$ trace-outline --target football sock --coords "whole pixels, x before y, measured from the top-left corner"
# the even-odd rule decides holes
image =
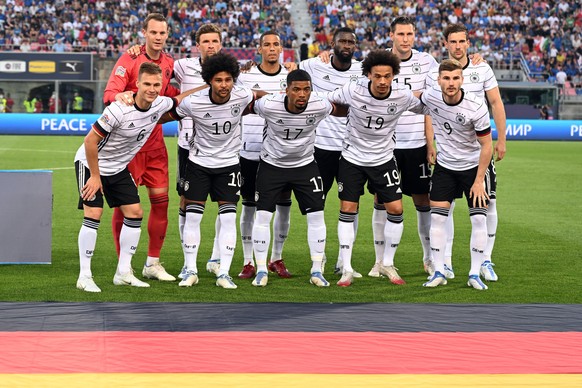
[[[455,201],[452,201],[449,210],[448,217],[446,225],[446,244],[444,256],[444,262],[449,268],[453,268],[452,263],[452,254],[454,238],[455,231],[454,228],[454,220],[453,216],[455,205]]]
[[[276,261],[282,259],[282,253],[284,244],[288,236],[290,225],[291,199],[277,203],[273,221],[273,241],[271,253],[270,262]]]
[[[420,239],[423,251],[423,260],[429,260],[431,256],[430,255],[430,217],[431,219],[430,210],[430,206],[416,206],[417,214],[417,223],[419,239]]]
[[[385,266],[394,266],[394,257],[402,236],[404,227],[403,222],[403,214],[393,214],[387,213],[387,220],[384,231],[385,246],[383,259],[382,264]]]
[[[253,246],[257,268],[257,272],[267,272],[267,257],[270,240],[270,224],[273,213],[262,210],[257,211],[252,233]]]
[[[487,229],[488,237],[486,247],[484,251],[484,260],[491,260],[492,256],[492,252],[494,247],[496,235],[496,231],[498,223],[498,216],[496,208],[496,199],[489,199],[489,205],[487,209]]]
[[[200,235],[200,226],[205,206],[204,204],[192,203],[186,206],[186,222],[184,228],[183,243],[187,269],[198,273],[196,261],[201,238]]]
[[[307,224],[308,244],[310,249],[310,253],[312,261],[312,267],[311,272],[321,272],[322,268],[321,264],[324,256],[326,239],[326,228],[323,211],[315,211],[317,212],[307,213]]]
[[[339,252],[340,263],[344,272],[353,272],[351,261],[354,237],[353,235],[354,231],[353,224],[355,220],[357,213],[353,213],[340,211],[338,226]]]
[[[430,233],[431,253],[433,260],[434,269],[444,275],[444,256],[447,239],[446,225],[449,217],[449,209],[441,207],[431,207],[431,224]]]
[[[220,233],[218,237],[220,249],[220,257],[221,261],[218,276],[224,275],[228,275],[232,261],[236,245],[237,234],[236,225],[236,212],[237,206],[233,203],[219,205],[219,214],[221,226]]]
[[[471,266],[469,275],[480,275],[480,267],[483,261],[485,247],[487,243],[487,209],[483,208],[471,208],[469,209],[472,228],[470,241],[471,255]]]
[[[114,208],[111,223],[112,221],[112,233],[117,255],[119,258],[120,250],[120,245],[119,240],[124,218],[123,214],[119,208],[119,207]]]
[[[372,218],[372,224],[373,236],[375,255],[375,262],[378,263],[382,262],[384,254],[385,244],[384,235],[384,231],[386,223],[387,218],[386,214],[386,210],[384,204],[380,204],[374,203],[374,206]]]
[[[240,226],[244,265],[249,264],[253,264],[253,248],[252,235],[256,206],[255,202],[246,201],[242,201],[242,209],[240,217]]]
[[[220,234],[221,224],[219,215],[217,215],[215,222],[215,235],[213,244],[213,248],[210,260],[220,260],[220,248],[219,244],[218,237]]]
[[[78,235],[78,245],[80,261],[80,276],[85,276],[92,277],[91,264],[91,260],[95,250],[98,229],[100,224],[100,220],[93,219],[88,217],[84,217],[83,222]]]
[[[160,253],[165,239],[168,223],[168,208],[169,200],[167,192],[162,194],[149,196],[151,207],[148,222],[148,234],[149,238],[148,245],[148,256],[160,258]]]
[[[131,260],[136,251],[140,239],[142,218],[124,218],[123,224],[120,235],[120,252],[117,272],[122,275],[128,273],[132,270],[131,264]]]

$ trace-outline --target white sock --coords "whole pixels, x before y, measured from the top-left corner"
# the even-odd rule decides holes
[[[186,211],[180,208],[179,209],[178,225],[179,227],[179,235],[182,247],[184,258],[184,268],[186,265],[186,261],[185,254],[183,246],[183,233],[184,227],[186,220]]]
[[[483,261],[485,247],[487,243],[487,228],[486,209],[480,208],[470,208],[470,216],[472,227],[470,243],[471,253],[471,266],[469,275],[479,275],[480,271],[480,267]]]
[[[356,217],[356,213],[352,213],[340,211],[338,226],[339,252],[340,264],[344,272],[353,272],[351,261],[354,237],[353,234],[354,232],[353,223]]]
[[[141,233],[141,226],[142,218],[125,218],[124,216],[123,225],[120,234],[120,252],[117,272],[121,275],[131,272],[131,260],[136,251],[139,241]]]
[[[447,241],[446,223],[448,222],[449,209],[441,207],[431,207],[431,224],[430,233],[431,253],[435,270],[444,275],[444,261],[445,249]]]
[[[236,227],[236,204],[223,204],[219,206],[219,214],[221,226],[220,229],[219,241],[220,249],[220,258],[221,258],[218,276],[224,275],[228,275],[232,261],[236,245],[237,232]]]
[[[375,263],[381,263],[383,259],[385,246],[385,242],[384,231],[387,220],[386,212],[385,208],[383,204],[374,204],[374,208],[372,218],[373,239],[374,243],[375,257]]]
[[[487,209],[487,231],[488,235],[486,247],[484,251],[484,260],[491,260],[491,259],[496,237],[496,231],[498,223],[498,216],[496,208],[496,199],[490,199],[488,208]]]
[[[200,226],[205,206],[202,204],[194,204],[196,203],[186,205],[186,221],[184,226],[183,247],[186,259],[186,268],[197,273],[197,256],[201,239],[200,232]]]
[[[272,262],[282,259],[282,253],[284,244],[288,236],[290,225],[291,199],[287,202],[282,202],[276,206],[276,210],[273,221],[273,241],[270,260]]]
[[[159,257],[157,257],[147,256],[146,262],[146,266],[151,266],[160,262]]]
[[[253,258],[253,247],[252,234],[255,216],[256,207],[254,203],[250,204],[243,200],[241,215],[240,216],[240,226],[241,238],[243,254],[244,265],[249,264],[254,265]]]
[[[454,221],[453,216],[455,205],[455,201],[453,201],[449,209],[446,226],[445,225],[446,231],[446,244],[444,256],[444,262],[449,268],[453,268],[452,263],[452,254],[454,238],[455,231],[454,230]]]
[[[221,225],[219,216],[218,213],[215,222],[215,235],[213,244],[213,248],[210,260],[220,260],[220,247],[218,239],[218,237],[220,234]]]
[[[426,261],[430,259],[430,222],[431,218],[430,211],[430,206],[416,206],[417,212],[417,225],[419,238],[422,246],[423,252],[423,261]]]
[[[257,211],[252,233],[253,246],[257,268],[257,272],[267,272],[267,257],[270,240],[270,224],[273,213],[263,210]]]
[[[318,211],[307,214],[307,224],[308,244],[310,249],[310,253],[312,261],[312,267],[311,272],[321,272],[321,266],[324,255],[326,242],[326,228],[323,211]]]
[[[93,219],[85,217],[79,232],[78,239],[78,244],[80,263],[80,271],[79,276],[85,276],[90,277],[92,276],[91,265],[91,260],[95,249],[98,229],[100,224],[100,220]]]
[[[403,218],[402,214],[396,215],[387,213],[387,220],[384,231],[385,241],[385,246],[383,259],[382,264],[385,266],[394,266],[394,257],[402,236],[404,227],[403,222]]]

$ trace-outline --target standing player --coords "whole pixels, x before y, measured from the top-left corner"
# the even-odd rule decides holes
[[[425,138],[425,115],[405,111],[399,119],[396,129],[396,149],[394,153],[400,173],[402,193],[412,197],[417,213],[417,228],[423,251],[423,261],[426,266],[430,261],[430,204],[429,200],[430,176],[430,166],[427,160],[427,150],[434,151],[433,140]],[[392,51],[400,60],[400,71],[394,78],[395,82],[415,92],[425,89],[425,80],[432,69],[438,67],[438,63],[430,54],[412,49],[415,39],[415,32],[414,21],[408,17],[402,16],[393,20],[390,27],[390,37],[393,43]],[[383,259],[385,246],[384,234],[386,221],[385,206],[377,201],[376,195],[372,220],[376,263],[368,275],[374,277],[380,277],[379,267]]]
[[[151,206],[148,222],[148,232],[149,238],[147,260],[142,272],[143,277],[167,281],[175,281],[174,277],[168,274],[160,263],[159,258],[167,230],[168,218],[167,214],[169,181],[168,174],[168,157],[163,136],[162,126],[157,124],[146,144],[129,164],[128,168],[137,185],[146,185]],[[134,59],[127,52],[121,56],[114,67],[106,87],[103,100],[107,104],[118,101],[128,104],[133,103],[133,94],[136,90],[136,82],[140,65],[145,62],[152,62],[158,64],[162,69],[162,87],[160,92],[161,96],[175,96],[179,93],[177,89],[170,85],[174,63],[172,58],[163,51],[168,35],[168,25],[163,15],[154,13],[148,15],[144,22],[142,31],[145,37],[146,42],[140,55]],[[116,208],[112,220],[113,235],[118,253],[120,252],[120,234],[123,223],[123,213]]]
[[[176,110],[178,117],[192,117],[196,133],[190,144],[190,151],[184,178],[184,194],[186,202],[186,220],[183,233],[183,242],[187,265],[186,273],[179,286],[191,286],[198,283],[198,274],[196,260],[201,238],[200,225],[208,195],[219,204],[220,229],[218,240],[221,260],[216,285],[228,289],[237,288],[229,275],[229,271],[236,244],[236,204],[239,198],[240,178],[239,152],[241,147],[240,124],[242,114],[254,98],[254,92],[247,87],[233,87],[240,72],[237,60],[231,55],[219,53],[207,58],[202,64],[201,76],[210,88],[191,95],[183,100]]]
[[[240,218],[240,224],[244,263],[243,268],[239,275],[242,280],[254,277],[256,273],[253,257],[252,233],[256,208],[255,195],[255,185],[265,124],[265,120],[256,114],[249,114],[243,118],[242,133],[242,141],[243,145],[240,153],[242,210]],[[278,62],[283,49],[279,35],[274,31],[267,31],[260,36],[258,52],[261,56],[261,63],[251,69],[246,73],[241,73],[239,80],[244,85],[254,90],[261,90],[271,93],[277,93],[285,90],[288,71]],[[277,203],[273,224],[273,243],[269,265],[269,270],[277,273],[279,277],[286,278],[291,277],[282,258],[282,250],[290,228],[290,219],[291,201],[289,192],[284,192]]]
[[[182,92],[206,84],[201,75],[202,67],[202,63],[209,57],[219,52],[222,47],[222,40],[220,28],[217,25],[208,23],[201,26],[196,33],[196,46],[200,52],[200,58],[185,58],[177,60],[174,64],[174,77],[179,84]],[[177,158],[178,162],[177,191],[180,196],[179,221],[179,233],[181,241],[183,242],[183,232],[186,216],[186,207],[184,193],[184,177],[190,149],[189,143],[192,141],[194,134],[192,118],[186,117],[180,121],[180,130],[178,140],[178,145]],[[215,225],[215,235],[212,256],[206,265],[207,271],[217,274],[219,269],[220,261],[218,241],[218,237],[220,229],[220,218],[217,214]],[[184,264],[178,278],[183,279],[186,272],[186,255],[184,251]]]
[[[333,53],[329,62],[317,58],[313,58],[300,62],[299,68],[305,70],[311,75],[314,92],[330,92],[350,82],[354,82],[362,77],[360,63],[353,59],[357,43],[357,37],[352,29],[345,27],[337,29],[334,33],[331,45]],[[347,118],[331,116],[324,119],[317,128],[315,144],[315,159],[318,164],[323,182],[324,194],[327,195],[337,177],[343,141],[347,126]],[[336,267],[336,272],[341,273],[341,261],[338,254],[338,261]],[[357,233],[357,218],[353,224],[354,228],[354,239]],[[362,276],[358,273],[354,273],[355,277]]]
[[[324,189],[318,166],[314,159],[315,130],[322,119],[329,114],[340,114],[328,100],[311,93],[311,77],[306,71],[298,69],[288,73],[286,94],[269,95],[255,102],[253,111],[265,119],[266,123],[256,183],[256,200],[257,212],[252,234],[254,251],[257,265],[257,274],[252,283],[255,286],[266,286],[268,281],[266,261],[268,247],[270,240],[270,222],[281,193],[293,189],[302,214],[307,216],[307,232],[312,264],[310,282],[319,287],[329,286],[329,282],[323,277],[322,268],[326,237],[326,228],[324,220]]]
[[[346,84],[332,93],[328,97],[331,102],[349,106],[348,128],[339,165],[338,188],[341,207],[338,226],[338,233],[343,271],[339,286],[350,286],[353,278],[351,259],[354,236],[353,222],[356,216],[360,197],[363,193],[366,181],[385,208],[384,215],[387,220],[382,238],[386,243],[382,259],[377,265],[379,273],[388,277],[393,284],[405,284],[394,266],[394,256],[401,239],[403,231],[403,217],[402,194],[400,186],[400,176],[394,153],[396,126],[404,112],[408,109],[421,113],[423,109],[421,103],[413,94],[409,87],[398,83],[391,85],[400,69],[400,60],[395,54],[384,50],[375,50],[370,52],[362,64],[362,73],[369,78]]]
[[[506,152],[506,116],[497,81],[491,67],[486,63],[473,64],[469,59],[467,52],[469,45],[467,28],[461,24],[451,24],[445,28],[443,33],[446,47],[449,53],[449,58],[457,60],[462,64],[464,77],[463,90],[472,92],[489,103],[497,132],[498,139],[495,145],[494,153],[497,161],[502,160]],[[492,159],[486,177],[489,189],[488,195],[490,199],[487,214],[487,227],[488,235],[484,258],[480,272],[487,281],[497,281],[498,277],[493,268],[494,264],[491,261],[491,257],[496,235],[498,220],[496,205],[496,173],[493,158]],[[454,203],[453,201],[447,226],[448,239],[445,258],[445,263],[448,268],[445,273],[450,278],[454,277],[452,262],[452,246],[454,233],[453,216]],[[435,84],[437,74],[432,73],[428,83]]]
[[[77,288],[89,292],[97,292],[101,291],[92,279],[91,262],[96,243],[98,229],[103,211],[103,195],[111,208],[119,208],[124,217],[120,235],[120,248],[118,267],[112,282],[116,285],[128,285],[138,287],[150,287],[147,283],[141,281],[134,276],[131,269],[131,259],[136,250],[141,232],[141,224],[143,213],[140,203],[137,187],[127,166],[134,156],[147,142],[159,118],[175,106],[176,101],[171,98],[158,97],[163,85],[162,69],[156,64],[145,62],[139,67],[134,104],[130,107],[116,101],[106,108],[85,138],[84,145],[79,148],[75,157],[77,180],[80,195],[79,208],[84,210],[84,219],[78,238],[80,261],[80,273],[77,283]]]
[[[444,258],[446,242],[446,223],[451,203],[459,192],[463,192],[467,199],[472,227],[470,246],[471,254],[471,263],[468,285],[479,290],[488,289],[479,276],[487,240],[487,231],[486,220],[489,183],[485,177],[493,154],[489,113],[486,102],[473,93],[463,90],[463,65],[455,60],[448,59],[443,61],[439,67],[439,76],[437,82],[441,89],[428,88],[421,98],[433,120],[439,150],[433,175],[430,195],[431,205],[431,220],[430,239],[435,272],[423,286],[434,287],[448,283],[444,274]]]

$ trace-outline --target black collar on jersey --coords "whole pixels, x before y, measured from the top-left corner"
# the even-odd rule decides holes
[[[401,62],[405,62],[409,60],[413,57],[413,53],[411,50],[411,53],[409,57],[405,59],[401,59]]]
[[[289,110],[288,105],[289,101],[288,100],[288,96],[285,96],[284,101],[285,110],[289,113],[294,114],[300,114],[304,112],[307,108],[309,101],[309,99],[307,102],[304,109],[299,112],[293,112]]]
[[[339,72],[345,72],[351,69],[351,61],[349,67],[345,69],[340,69],[335,66],[333,62],[333,55],[331,55],[330,58],[330,64],[334,70],[335,70]]]
[[[281,73],[282,69],[282,67],[283,66],[279,65],[279,69],[275,72],[274,73],[270,73],[265,71],[261,68],[261,64],[260,63],[257,67],[258,70],[263,74],[269,76],[275,76]]]
[[[467,63],[463,68],[462,70],[464,70],[469,67],[469,66],[471,62],[471,61],[468,55],[467,56]]]
[[[443,96],[443,102],[448,106],[456,106],[460,104],[463,101],[465,92],[464,91],[461,87],[461,96],[460,100],[456,103],[452,104],[447,103]]]
[[[135,99],[137,93],[134,93],[133,96],[134,104],[132,105],[136,108],[135,109],[141,112],[147,112],[151,107],[151,103],[150,106],[148,108],[144,109],[140,108],[135,101],[136,101],[136,97]]]
[[[229,95],[229,97],[227,101],[221,103],[217,102],[214,101],[212,97],[212,89],[213,88],[209,87],[209,98],[212,103],[216,105],[222,105],[227,103],[228,102],[229,102],[231,95]]]
[[[371,86],[372,81],[369,81],[368,86],[368,90],[370,94],[374,99],[379,100],[384,100],[390,97],[392,90],[392,88],[393,87],[389,86],[389,90],[388,94],[384,97],[377,97],[372,93]]]

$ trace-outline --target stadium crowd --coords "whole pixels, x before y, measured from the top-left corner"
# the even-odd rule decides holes
[[[292,0],[237,0],[228,2],[220,0],[164,0],[140,2],[133,0],[108,1],[102,0],[90,0],[86,2],[63,0],[48,2],[37,0],[0,0],[0,48],[4,50],[65,52],[70,51],[98,51],[105,56],[116,57],[130,46],[143,40],[141,28],[144,17],[150,12],[159,12],[167,16],[171,33],[166,46],[174,53],[189,53],[194,46],[194,33],[202,24],[210,22],[221,25],[224,47],[243,48],[256,47],[260,34],[267,30],[279,31],[284,48],[300,48],[302,42],[307,46],[306,56],[315,56],[321,50],[329,48],[332,31],[345,25],[355,30],[362,44],[356,58],[361,58],[373,48],[392,46],[389,37],[389,23],[396,16],[406,15],[416,17],[417,38],[416,49],[429,52],[438,60],[447,56],[442,41],[442,30],[446,24],[460,22],[469,27],[472,51],[479,52],[495,67],[510,67],[518,63],[522,54],[532,80],[545,81],[582,88],[582,5],[577,1],[555,0],[539,1],[513,0],[491,0],[484,2],[469,0],[451,3],[444,0],[421,0],[414,2],[401,0],[371,1],[308,0],[315,36],[305,37],[301,43],[294,32],[290,12]]]

